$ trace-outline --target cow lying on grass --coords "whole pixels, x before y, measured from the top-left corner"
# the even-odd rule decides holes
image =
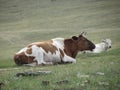
[[[111,48],[112,43],[110,39],[106,39],[102,40],[102,42],[97,44],[95,44],[95,49],[92,50],[94,51],[84,51],[84,53],[100,53],[106,51],[110,48]]]
[[[61,63],[76,63],[76,62],[75,58],[78,52],[79,51],[88,50],[92,50],[96,47],[95,46],[93,43],[83,36],[83,33],[78,36],[74,36],[71,38],[67,39],[61,38],[57,38],[47,41],[39,42],[35,42],[30,44],[26,47],[22,49],[14,55],[14,60],[17,65],[19,65],[28,64],[32,66],[32,63],[35,63],[35,66],[40,65],[52,64]]]

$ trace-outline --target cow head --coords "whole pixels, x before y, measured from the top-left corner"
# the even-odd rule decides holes
[[[78,36],[73,36],[72,39],[76,44],[78,50],[82,51],[85,50],[91,50],[92,51],[95,47],[95,46],[91,41],[84,37],[85,32],[84,34],[84,32],[82,33]]]
[[[111,48],[112,46],[112,41],[109,39],[103,39],[102,42],[104,42],[107,46],[107,48]]]

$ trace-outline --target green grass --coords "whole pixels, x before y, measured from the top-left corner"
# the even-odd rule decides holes
[[[1,88],[4,90],[34,90],[32,89],[39,90],[78,90],[119,90],[120,88],[120,48],[120,37],[119,39],[120,33],[120,0],[58,0],[54,1],[48,0],[0,0],[0,82],[3,82],[5,85]],[[14,53],[15,53],[30,43],[37,41],[41,41],[51,39],[57,37],[62,37],[67,38],[73,35],[78,35],[83,31],[87,32],[87,38],[96,43],[98,43],[102,40],[100,39],[109,38],[112,40],[112,47],[109,51],[99,54],[79,54],[76,59],[77,59],[77,64],[57,65],[53,66],[35,67],[20,67],[16,66],[13,60]],[[33,77],[35,76],[27,77],[15,77],[16,73],[20,72],[29,71],[37,71],[40,70],[49,70],[53,73],[49,75],[44,75]],[[69,82],[65,84],[59,85],[55,83],[62,80],[68,80]],[[42,80],[46,80],[50,81],[50,84],[46,86],[42,84]],[[96,75],[97,72],[102,72],[106,75],[100,76],[102,75]],[[81,77],[81,75],[86,75],[86,77]],[[85,81],[89,81],[86,84]]]
[[[18,67],[18,70],[14,70],[14,67],[12,70],[12,68],[8,70],[1,70],[0,73],[0,80],[4,82],[5,83],[5,87],[2,88],[6,90],[8,89],[11,90],[17,89],[18,90],[24,90],[26,89],[31,90],[35,89],[36,90],[52,90],[56,89],[71,90],[71,88],[75,88],[73,90],[95,90],[119,90],[120,79],[119,78],[120,74],[119,70],[120,71],[119,63],[120,63],[119,59],[120,53],[120,49],[115,49],[117,50],[111,50],[111,51],[99,54],[83,54],[78,55],[76,64],[58,65],[52,66],[36,67],[32,68],[22,67]],[[32,71],[37,71],[39,70],[48,70],[52,71],[52,73],[48,75],[35,76],[23,77],[15,77],[15,76],[17,72]],[[55,83],[62,80],[68,80],[69,82],[65,84],[63,84],[59,85]],[[50,81],[50,84],[46,86],[42,84],[42,80],[43,81],[46,80]],[[96,75],[97,72],[101,72],[105,74],[106,75]],[[108,85],[104,84],[100,84],[98,83],[103,82],[108,83]],[[87,77],[82,77],[79,75],[87,75]],[[90,82],[89,83],[85,83],[86,80]]]

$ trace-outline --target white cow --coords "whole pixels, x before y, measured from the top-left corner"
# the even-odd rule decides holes
[[[95,49],[92,50],[94,51],[84,51],[84,53],[100,53],[106,51],[110,48],[111,48],[112,42],[110,39],[106,39],[102,40],[102,42],[97,44],[95,44]]]

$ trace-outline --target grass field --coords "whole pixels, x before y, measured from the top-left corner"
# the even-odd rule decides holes
[[[3,82],[5,84],[2,88],[2,90],[60,90],[120,90],[120,32],[120,0],[0,0],[0,82]],[[100,39],[109,38],[112,40],[112,47],[109,51],[99,54],[78,54],[77,59],[77,64],[57,65],[53,66],[35,67],[20,67],[16,66],[13,60],[13,55],[19,50],[30,43],[37,41],[41,41],[51,39],[57,37],[61,37],[68,38],[74,35],[78,35],[83,31],[87,32],[87,38],[96,43],[98,43],[102,40]],[[53,72],[48,75],[44,75],[33,77],[35,76],[27,77],[15,77],[16,73],[20,72],[29,71],[37,71],[40,70],[49,70]],[[55,83],[62,80],[68,80],[68,83],[59,84]],[[51,83],[48,85],[43,85],[41,81],[47,80]],[[105,75],[97,75],[98,71]]]

